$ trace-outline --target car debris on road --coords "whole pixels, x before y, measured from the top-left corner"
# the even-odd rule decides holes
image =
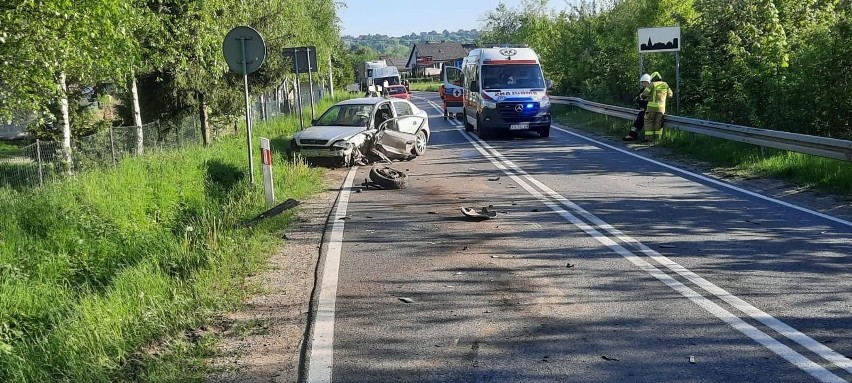
[[[486,207],[482,207],[478,210],[470,207],[462,207],[461,210],[463,214],[467,217],[478,220],[484,220],[496,217],[497,213],[498,212],[490,210]]]

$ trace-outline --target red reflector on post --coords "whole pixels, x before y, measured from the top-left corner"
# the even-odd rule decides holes
[[[272,165],[272,160],[271,151],[267,149],[263,148],[261,148],[261,154],[262,164],[267,165]]]

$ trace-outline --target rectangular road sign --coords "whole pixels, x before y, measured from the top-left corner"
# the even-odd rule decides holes
[[[303,47],[295,47],[283,49],[282,53],[285,59],[289,59],[292,60],[293,68],[292,67],[293,73],[300,73],[317,72],[316,46],[305,46]]]
[[[646,53],[680,51],[680,26],[673,27],[643,28],[638,28],[638,47],[639,53]]]

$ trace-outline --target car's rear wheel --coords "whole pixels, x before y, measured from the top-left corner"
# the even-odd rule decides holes
[[[424,130],[418,130],[415,136],[415,144],[412,150],[412,154],[416,156],[420,156],[425,152],[427,144],[427,140],[428,138]]]

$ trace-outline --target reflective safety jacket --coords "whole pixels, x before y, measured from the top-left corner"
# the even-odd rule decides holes
[[[648,102],[646,109],[646,111],[665,113],[666,101],[667,97],[671,97],[673,93],[668,84],[663,81],[654,81],[643,91],[643,95],[647,98]]]

